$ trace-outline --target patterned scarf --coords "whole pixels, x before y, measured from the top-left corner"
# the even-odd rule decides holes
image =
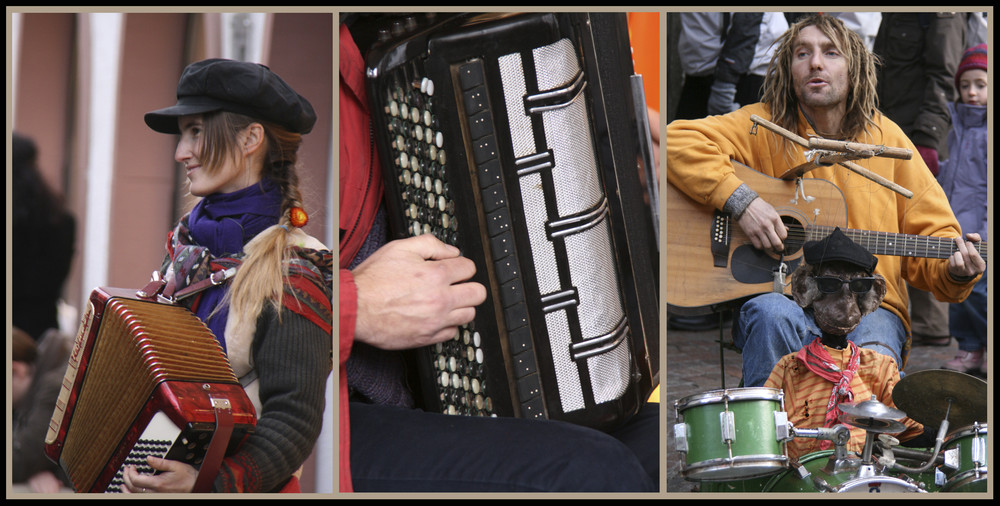
[[[858,348],[853,342],[847,341],[851,355],[846,369],[842,370],[836,365],[826,349],[821,342],[821,338],[817,338],[808,345],[800,349],[796,356],[809,370],[834,384],[828,404],[826,412],[824,427],[831,427],[835,424],[840,413],[838,405],[844,401],[853,402],[853,393],[850,385],[859,368],[860,362],[860,353]],[[830,440],[820,440],[820,449],[827,449],[833,444]]]
[[[232,193],[210,195],[201,200],[189,214],[183,217],[168,235],[167,255],[160,270],[165,279],[171,274],[177,291],[203,280],[215,272],[239,266],[242,262],[244,245],[263,230],[278,223],[281,211],[281,193],[277,185],[266,178],[259,183]],[[328,332],[332,332],[332,251],[292,246],[292,259],[285,264],[286,275],[284,304],[286,308],[306,317]],[[229,288],[228,282],[204,290],[185,303],[212,331],[225,350],[226,346],[224,333],[229,308],[224,306],[212,314],[223,301]]]

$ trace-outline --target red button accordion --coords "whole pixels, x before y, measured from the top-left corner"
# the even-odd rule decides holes
[[[143,473],[153,472],[146,464],[148,454],[181,461],[200,469],[195,491],[208,491],[224,455],[235,450],[256,425],[255,409],[235,376],[219,343],[201,320],[184,307],[137,298],[135,291],[107,288],[94,289],[78,333],[45,442],[45,453],[65,470],[77,492],[119,492],[124,465],[134,465]]]

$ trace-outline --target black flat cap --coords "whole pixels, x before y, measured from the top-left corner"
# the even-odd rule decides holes
[[[255,119],[273,122],[295,133],[304,134],[311,130],[316,120],[316,115],[310,103],[267,67],[256,63],[222,59],[207,59],[189,64],[182,73],[177,88],[177,105],[147,113],[144,117],[146,124],[155,131],[170,134],[179,134],[177,118],[181,116],[219,111],[226,111],[245,115]]]
[[[807,263],[813,265],[833,261],[840,261],[849,263],[862,268],[869,272],[873,272],[879,260],[867,250],[849,238],[837,226],[831,234],[822,240],[806,242],[803,248],[804,258]]]

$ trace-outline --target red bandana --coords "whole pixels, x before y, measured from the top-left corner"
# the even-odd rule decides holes
[[[842,370],[836,365],[821,341],[818,337],[808,345],[799,350],[796,356],[809,370],[834,384],[828,404],[825,419],[824,427],[831,427],[836,423],[840,411],[838,405],[842,402],[853,402],[853,395],[850,385],[860,365],[860,351],[853,342],[847,341],[851,355],[846,369]],[[822,440],[820,444],[820,449],[827,449],[832,445],[832,441]]]

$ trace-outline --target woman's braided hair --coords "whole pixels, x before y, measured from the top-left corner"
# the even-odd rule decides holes
[[[230,303],[230,311],[241,316],[240,321],[253,322],[266,301],[270,301],[279,315],[284,291],[284,261],[289,257],[288,236],[295,226],[291,217],[293,209],[303,207],[297,170],[298,150],[302,142],[302,136],[270,122],[259,121],[244,115],[223,111],[204,116],[205,131],[203,150],[203,164],[211,170],[217,170],[225,156],[231,156],[242,163],[246,163],[238,150],[234,149],[239,134],[253,123],[261,124],[265,134],[265,148],[262,156],[248,163],[262,163],[261,177],[269,179],[278,185],[282,194],[281,216],[277,225],[267,228],[245,245],[243,262],[234,279],[227,295]]]

